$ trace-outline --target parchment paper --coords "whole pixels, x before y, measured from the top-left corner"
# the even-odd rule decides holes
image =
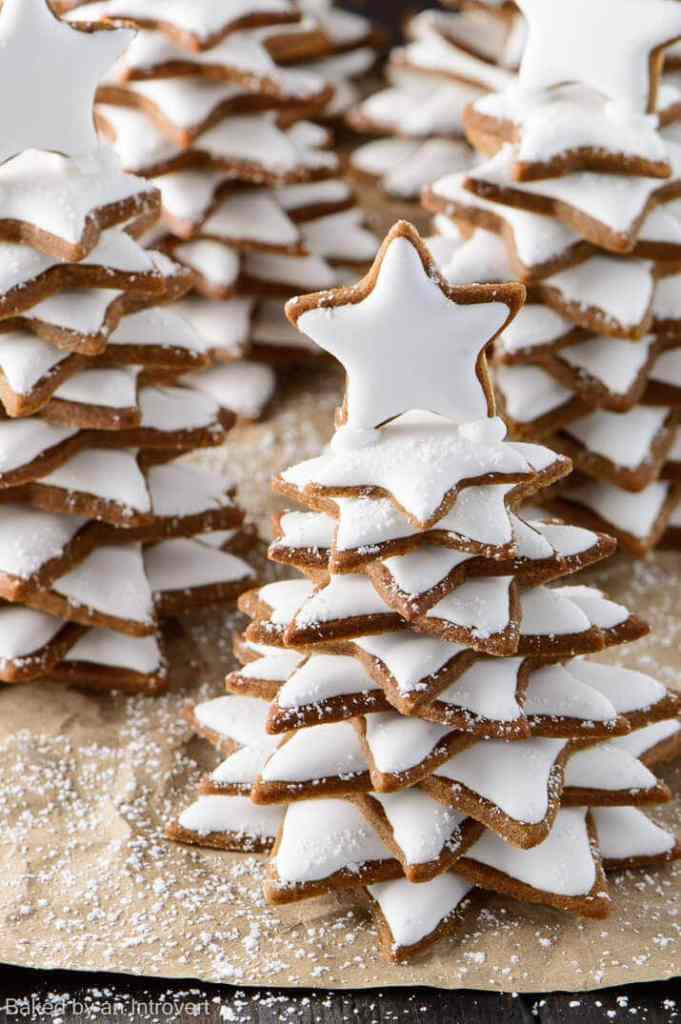
[[[170,693],[158,700],[86,693],[46,684],[0,689],[0,961],[34,967],[98,970],[253,985],[344,988],[411,984],[527,992],[551,989],[580,990],[672,977],[681,965],[681,866],[634,874],[612,881],[617,910],[606,922],[583,922],[552,911],[488,897],[469,911],[458,934],[409,967],[387,966],[377,958],[375,936],[364,914],[331,897],[276,911],[265,907],[260,892],[262,860],[173,845],[163,840],[163,824],[191,800],[198,775],[218,759],[204,742],[191,738],[178,713],[185,704],[220,693],[223,674],[231,667],[230,642],[239,617],[221,609],[193,614],[167,633],[175,669]],[[263,527],[273,506],[267,484],[274,470],[316,452],[329,432],[339,379],[321,367],[311,395],[311,373],[293,375],[270,423],[239,427],[223,449],[201,457],[238,481],[244,502]],[[619,559],[594,576],[615,595],[651,619],[657,634],[617,656],[681,688],[680,555],[662,553],[643,565]],[[681,830],[681,799],[655,816]],[[681,766],[665,771],[665,778],[681,796]]]

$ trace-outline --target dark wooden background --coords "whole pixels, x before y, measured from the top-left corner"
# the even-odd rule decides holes
[[[171,984],[144,979],[26,970],[0,966],[0,1022],[52,1020],[57,1024],[95,1020],[141,1024],[202,1021],[217,1024],[503,1024],[605,1024],[628,1021],[634,1024],[681,1024],[681,981],[581,995],[550,994],[524,997],[461,992],[451,993],[418,989],[394,989],[339,993],[263,990],[241,990],[227,986],[199,986],[190,981]],[[367,12],[387,27],[397,39],[402,14],[430,5],[412,0],[345,0],[344,7]]]

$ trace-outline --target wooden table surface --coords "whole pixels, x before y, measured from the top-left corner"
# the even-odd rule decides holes
[[[0,1024],[17,1020],[51,1020],[65,1024],[84,1020],[144,1022],[195,1021],[236,1024],[502,1024],[565,1024],[630,1021],[634,1024],[666,1024],[681,1020],[681,980],[575,996],[558,994],[519,996],[481,993],[394,989],[331,993],[322,991],[246,990],[237,987],[197,985],[191,982],[169,983],[117,976],[34,971],[0,966]],[[415,0],[344,0],[349,9],[365,11],[385,25],[396,39],[403,12],[431,5]]]

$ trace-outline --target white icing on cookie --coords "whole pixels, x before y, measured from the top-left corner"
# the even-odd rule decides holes
[[[176,313],[180,306],[179,302],[170,309],[155,307],[125,316],[108,338],[109,346],[121,345],[148,346],[156,346],[164,348],[182,348],[198,355],[202,350],[202,344],[199,336],[186,319]]]
[[[628,608],[609,599],[599,589],[582,585],[572,585],[554,588],[551,592],[563,601],[567,600],[579,608],[581,612],[587,616],[591,625],[604,629],[611,629],[625,622],[629,616]]]
[[[529,303],[524,306],[498,339],[498,343],[506,353],[514,353],[539,346],[547,345],[559,339],[574,327],[571,322],[549,307],[533,303]]]
[[[56,447],[77,433],[76,429],[51,425],[38,419],[0,420],[0,472],[8,472],[30,463],[43,454]]]
[[[229,482],[222,476],[201,468],[182,464],[168,463],[148,468],[146,473],[148,486],[151,494],[154,515],[168,517],[197,515],[210,510],[220,508],[231,507],[235,504],[228,494]]]
[[[499,388],[507,415],[518,423],[530,423],[544,416],[562,409],[573,400],[574,394],[541,367],[532,365],[501,365],[495,369],[495,382]]]
[[[515,821],[526,824],[536,824],[544,819],[549,809],[549,779],[555,762],[565,746],[565,740],[533,738],[520,743],[490,740],[478,743],[457,754],[444,764],[435,769],[434,776],[465,785],[468,789],[494,804]]]
[[[64,625],[62,619],[22,606],[3,606],[0,610],[0,666],[12,661],[19,661],[39,652],[53,641]]]
[[[281,208],[289,212],[304,210],[309,207],[340,204],[348,202],[352,197],[352,191],[348,183],[340,179],[330,179],[316,182],[307,182],[282,186],[274,189],[274,195]]]
[[[375,590],[367,577],[359,574],[331,576],[328,583],[309,597],[296,613],[294,623],[298,629],[312,628],[316,625],[361,616],[379,614],[389,614],[392,610]]]
[[[135,637],[125,636],[112,630],[101,628],[91,628],[74,645],[64,658],[65,662],[78,662],[147,674],[157,673],[163,667],[163,658],[156,636]]]
[[[175,171],[152,179],[155,186],[161,193],[163,212],[178,220],[188,222],[194,227],[201,222],[212,205],[219,187],[229,180],[229,173],[221,171],[212,171],[207,168],[195,169],[189,168]],[[145,38],[150,33],[144,33]]]
[[[526,715],[554,718],[560,717],[597,722],[608,722],[617,718],[618,711],[608,699],[597,690],[576,678],[571,670],[573,662],[566,665],[550,665],[533,671],[529,678],[523,706]]]
[[[262,770],[261,779],[267,783],[292,783],[309,784],[325,778],[336,778],[350,781],[354,776],[367,771],[366,757],[354,727],[348,721],[312,726],[295,732],[273,753]]]
[[[594,481],[570,487],[567,493],[569,499],[592,510],[612,526],[643,540],[647,538],[657,521],[669,496],[670,484],[658,480],[639,492],[628,492],[603,481]]]
[[[426,21],[416,40],[405,47],[392,52],[391,60],[413,67],[441,74],[492,91],[502,91],[513,83],[513,75],[502,67],[478,58],[462,46],[457,46],[450,34],[446,39],[430,24]]]
[[[238,671],[239,678],[261,681],[272,681],[284,684],[296,669],[305,661],[305,657],[293,651],[272,649],[271,652],[243,665]]]
[[[286,247],[296,245],[300,240],[301,232],[282,209],[272,194],[264,190],[243,191],[227,197],[203,223],[200,230],[202,235],[213,236],[225,240],[248,241],[260,244]]]
[[[213,287],[227,290],[235,286],[240,271],[241,263],[238,252],[216,241],[209,239],[199,239],[174,246],[174,252],[175,258],[193,270]]]
[[[303,602],[310,597],[314,587],[311,581],[306,579],[294,579],[292,580],[280,581],[261,587],[258,593],[259,600],[271,609],[270,620],[274,625],[288,625],[292,620]]]
[[[240,746],[261,746],[269,743],[272,749],[280,742],[279,738],[268,736],[265,729],[265,725],[269,706],[268,702],[257,698],[234,696],[223,696],[194,705],[193,714],[200,726],[218,734],[223,739],[231,740]]]
[[[406,152],[393,163],[389,164],[382,181],[383,188],[391,195],[406,199],[417,199],[422,189],[444,175],[466,170],[474,165],[474,155],[467,144],[463,141],[433,138],[423,142],[411,153]],[[363,162],[367,155],[362,153],[359,159]],[[369,143],[365,146],[377,145],[377,143]]]
[[[363,865],[389,860],[392,856],[373,828],[354,805],[345,800],[320,799],[292,803],[287,808],[277,850],[273,860],[279,882],[292,885],[320,881],[343,869],[357,874],[359,879]]]
[[[436,701],[446,705],[453,710],[461,710],[480,717],[502,722],[516,722],[522,717],[523,711],[519,704],[517,695],[518,683],[518,673],[525,659],[516,657],[499,659],[487,658],[478,660],[452,683],[436,696]]]
[[[120,291],[97,288],[84,290],[65,290],[38,303],[21,315],[28,320],[47,324],[58,329],[82,335],[108,335],[110,329],[107,316],[109,310],[124,293]]]
[[[365,214],[360,208],[354,208],[349,210],[333,213],[305,222],[301,226],[302,237],[308,249],[316,255],[331,260],[359,262],[369,262],[373,259],[379,246],[379,241],[374,233],[364,226]]]
[[[7,384],[16,395],[29,395],[36,384],[47,378],[54,369],[69,356],[68,352],[62,351],[32,334],[21,331],[4,332],[0,349],[0,370]]]
[[[516,880],[537,890],[568,897],[576,897],[588,895],[596,882],[596,870],[585,820],[585,808],[564,808],[559,811],[551,831],[545,841],[531,849],[519,849],[487,830],[465,855],[471,860],[493,868]]]
[[[235,298],[224,301],[207,299],[194,295],[179,302],[173,304],[173,309],[179,313],[188,328],[195,335],[197,348],[210,352],[217,350],[229,357],[238,358],[242,353],[248,340],[254,301],[247,298]]]
[[[351,156],[352,166],[357,170],[371,176],[381,177],[394,166],[405,161],[416,154],[419,150],[419,144],[414,141],[398,138],[377,139],[365,143],[354,150]]]
[[[414,76],[401,79],[398,75],[396,84],[369,95],[356,109],[356,116],[382,131],[399,133],[412,138],[428,138],[434,136],[463,136],[462,115],[467,105],[480,95],[480,89],[463,83],[434,83],[428,80],[419,80]]]
[[[603,858],[608,861],[626,860],[639,857],[658,857],[669,853],[675,847],[675,836],[653,822],[638,808],[630,807],[604,807],[592,809],[592,813],[598,836],[598,842]]]
[[[424,864],[437,859],[459,834],[459,829],[466,816],[437,802],[426,793],[414,787],[394,793],[373,793],[371,797],[380,804],[388,820],[394,840],[402,851],[408,864]]]
[[[681,722],[675,719],[654,723],[641,729],[636,730],[625,736],[617,737],[611,741],[609,745],[618,748],[635,758],[641,757],[658,744],[678,735],[681,731]]]
[[[681,388],[681,348],[675,348],[662,353],[656,360],[650,371],[650,379],[677,388]]]
[[[215,366],[203,372],[185,375],[182,379],[183,383],[215,400],[221,408],[229,409],[243,419],[258,420],[273,397],[276,387],[276,378],[272,368],[264,364],[243,360],[239,360],[223,366]]]
[[[368,891],[379,907],[389,929],[393,949],[397,950],[415,945],[428,937],[456,911],[473,887],[471,883],[452,873],[445,873],[429,881],[415,885],[404,879],[369,885]]]
[[[54,399],[113,410],[137,408],[137,380],[140,372],[138,367],[115,368],[86,369],[65,381],[54,393]]]
[[[314,255],[293,257],[263,252],[247,252],[243,258],[243,270],[247,276],[269,285],[274,284],[313,291],[335,287],[338,283],[337,274],[327,261]]]
[[[141,546],[137,544],[102,546],[94,551],[68,573],[60,577],[53,585],[54,591],[68,600],[71,605],[104,615],[150,627],[154,621],[152,595],[143,564]]]
[[[406,631],[405,632],[385,633],[357,638],[354,642],[357,647],[380,662],[390,674],[401,694],[406,695],[422,690],[426,687],[425,679],[435,675],[455,657],[465,650],[464,646],[444,641],[434,637],[420,635]]]
[[[562,349],[557,357],[580,372],[595,379],[611,392],[617,395],[625,395],[634,384],[647,362],[654,337],[650,336],[634,343],[616,338],[594,337]]]
[[[510,600],[512,577],[494,577],[468,580],[428,610],[427,618],[434,619],[470,630],[474,640],[483,641],[503,632],[509,627],[511,613]]]
[[[652,444],[664,427],[670,411],[667,407],[638,406],[624,413],[617,413],[601,409],[572,422],[563,428],[568,435],[577,439],[587,451],[600,455],[618,467],[634,469],[650,458]]]
[[[335,655],[320,654],[311,656],[300,666],[288,674],[276,698],[277,705],[283,709],[293,709],[306,705],[314,705],[341,696],[372,692],[380,689],[359,661],[350,657]]]
[[[247,789],[251,788],[271,753],[271,748],[263,745],[241,748],[233,753],[222,762],[209,774],[210,781],[217,786],[222,788],[235,787]]]
[[[599,591],[584,586],[570,586],[550,588],[541,586],[529,589],[520,593],[522,621],[520,635],[545,637],[560,636],[585,632],[595,626],[606,629],[619,625],[627,619],[628,613],[624,607],[607,600]]]
[[[323,513],[290,511],[282,514],[279,520],[279,525],[282,535],[275,542],[276,547],[292,550],[324,551],[331,547],[334,537],[336,522],[332,517]]]
[[[505,241],[497,235],[484,229],[478,229],[472,237],[456,248],[451,258],[442,269],[443,275],[450,284],[495,283],[513,281],[517,276],[511,265]]]
[[[667,692],[665,687],[655,679],[641,672],[613,665],[582,659],[574,659],[566,667],[571,677],[575,677],[591,689],[597,691],[612,704],[619,715],[651,707],[666,697]]]
[[[100,449],[86,449],[76,454],[56,470],[41,479],[43,484],[72,492],[84,493],[117,504],[123,511],[152,512],[151,501],[145,478],[139,468],[135,453],[126,450]]]
[[[66,547],[87,521],[83,518],[41,511],[18,504],[2,503],[0,507],[0,572],[25,579],[29,578],[50,560],[61,557]]]
[[[390,575],[392,585],[411,597],[417,597],[432,589],[452,571],[471,559],[473,555],[435,547],[422,547],[410,553],[389,558],[381,563]]]
[[[168,432],[205,428],[215,425],[218,408],[214,400],[184,388],[165,386],[143,388],[140,393],[139,400],[142,417],[142,427]]]
[[[398,775],[417,766],[430,755],[444,737],[451,733],[451,727],[413,717],[407,717],[391,711],[373,714],[365,717],[366,742],[376,769],[381,773]]]
[[[152,590],[156,593],[187,591],[193,588],[243,581],[255,577],[255,572],[244,560],[230,553],[212,550],[195,540],[179,538],[163,541],[146,548],[144,555],[144,567]]]
[[[626,750],[608,743],[576,752],[569,759],[565,772],[565,786],[607,791],[637,790],[642,791],[653,788],[657,785],[657,780],[653,773]]]
[[[247,796],[200,795],[180,816],[178,822],[181,828],[203,837],[219,833],[235,833],[247,843],[249,838],[273,840],[276,836],[284,816],[284,809],[278,806],[258,806],[252,803]]]

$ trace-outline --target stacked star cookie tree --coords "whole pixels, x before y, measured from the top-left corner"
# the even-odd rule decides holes
[[[287,304],[289,318],[343,362],[349,376],[335,436],[323,454],[281,473],[274,488],[307,508],[278,515],[271,558],[300,570],[302,578],[273,583],[244,595],[241,606],[253,620],[235,647],[243,666],[226,680],[230,695],[195,706],[189,719],[227,757],[202,783],[200,796],[168,831],[172,838],[228,850],[272,851],[266,874],[266,896],[277,905],[347,888],[370,903],[388,957],[415,954],[451,928],[474,886],[588,916],[603,916],[610,906],[604,869],[660,864],[681,854],[674,837],[652,822],[641,809],[671,796],[649,767],[680,750],[679,699],[645,675],[582,658],[645,634],[645,624],[597,590],[561,579],[611,553],[615,543],[603,534],[559,523],[525,521],[515,510],[521,501],[570,471],[569,460],[539,445],[505,440],[505,425],[494,416],[483,351],[517,314],[524,294],[521,285],[449,287],[413,227],[401,222],[392,229],[369,275],[356,287],[304,297]]]
[[[242,514],[225,479],[173,462],[183,452],[222,443],[233,419],[212,400],[172,381],[204,364],[201,346],[191,327],[164,306],[189,288],[192,276],[162,254],[144,250],[132,236],[159,216],[159,193],[150,184],[123,172],[114,153],[97,141],[92,110],[97,80],[130,42],[130,31],[70,27],[53,16],[44,0],[5,0],[0,15],[3,92],[19,99],[4,104],[0,116],[0,402],[0,680],[17,683],[45,676],[91,686],[155,692],[165,686],[165,664],[159,641],[159,619],[205,601],[235,596],[254,579],[249,565],[220,546],[243,544]]]
[[[455,223],[474,236],[463,243],[455,235],[435,243],[449,282],[521,279],[528,286],[529,304],[500,342],[496,384],[515,436],[545,440],[571,457],[579,474],[560,492],[559,511],[588,526],[611,531],[633,554],[642,555],[660,540],[677,544],[681,533],[681,453],[678,430],[681,401],[681,306],[679,302],[681,243],[681,141],[677,124],[666,124],[676,108],[663,106],[670,89],[658,81],[664,47],[681,34],[681,8],[676,3],[629,0],[618,7],[615,27],[612,6],[603,0],[553,4],[521,0],[530,30],[517,88],[477,99],[463,115],[469,135],[487,159],[471,171],[443,177],[426,192],[425,202],[445,231]],[[593,53],[583,39],[596,40]]]
[[[136,25],[138,36],[99,93],[98,118],[128,171],[150,178],[162,194],[161,226],[152,241],[195,274],[194,293],[178,309],[197,329],[213,367],[191,377],[191,384],[249,419],[258,416],[272,396],[275,381],[270,367],[244,358],[250,353],[260,359],[279,361],[315,352],[285,321],[282,302],[297,292],[339,285],[345,266],[366,268],[379,243],[366,228],[349,186],[338,177],[339,165],[328,130],[308,119],[325,115],[338,93],[325,76],[335,76],[342,93],[344,63],[359,56],[358,70],[375,57],[370,22],[318,2],[304,5],[318,12],[317,19],[304,18],[292,0],[252,0],[234,5],[201,0],[159,5],[151,0],[100,0],[76,6],[69,14],[71,21],[96,20]]]
[[[371,95],[348,114],[348,122],[356,131],[380,137],[358,147],[351,156],[351,168],[360,178],[378,181],[391,196],[407,200],[418,200],[421,189],[444,174],[471,167],[475,155],[465,136],[463,114],[466,107],[481,96],[507,88],[514,82],[524,40],[524,19],[513,5],[489,5],[481,3],[464,3],[458,11],[428,10],[413,17],[406,26],[408,43],[393,50],[387,68],[388,87]]]

